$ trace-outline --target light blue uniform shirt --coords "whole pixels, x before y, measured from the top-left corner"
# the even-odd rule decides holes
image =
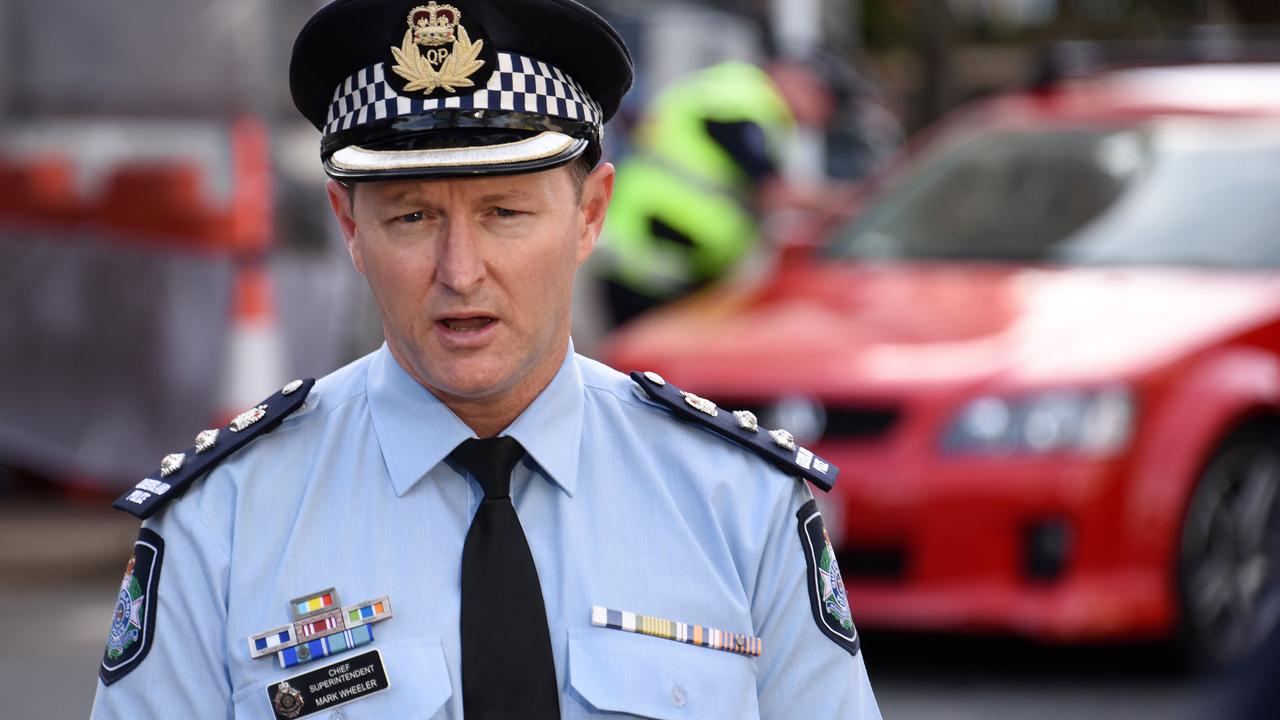
[[[811,609],[796,512],[811,496],[807,486],[739,447],[679,420],[640,398],[628,377],[572,352],[572,346],[552,383],[504,433],[521,442],[528,454],[512,474],[512,496],[542,582],[563,718],[880,718],[860,653],[854,656],[821,633]],[[472,431],[401,368],[385,347],[319,381],[300,411],[226,461],[145,525],[165,538],[153,645],[140,665],[113,685],[99,686],[93,718],[273,718],[267,686],[346,657],[341,654],[282,671],[274,656],[251,660],[247,638],[289,623],[288,601],[333,586],[343,605],[388,595],[395,616],[374,626],[374,642],[347,654],[379,649],[390,687],[312,718],[462,718],[459,619],[461,557],[465,536],[483,495],[477,483],[446,458]],[[761,637],[763,653],[752,657],[591,625],[593,605]]]

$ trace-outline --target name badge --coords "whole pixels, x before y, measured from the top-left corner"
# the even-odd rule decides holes
[[[348,703],[388,689],[389,685],[379,650],[374,650],[268,685],[266,691],[277,720],[292,720]]]

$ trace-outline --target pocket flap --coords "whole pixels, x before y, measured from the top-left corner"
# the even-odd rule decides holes
[[[571,631],[569,637],[569,673],[571,687],[596,710],[623,713],[662,720],[711,717],[758,718],[753,659],[742,656],[657,638],[600,628]]]

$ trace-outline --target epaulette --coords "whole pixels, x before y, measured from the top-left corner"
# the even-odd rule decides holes
[[[182,495],[192,483],[219,463],[239,450],[252,440],[274,429],[289,415],[301,407],[315,383],[314,379],[294,381],[255,407],[240,414],[225,427],[202,431],[195,437],[195,445],[184,452],[167,455],[162,461],[157,478],[147,477],[113,503],[113,507],[145,520],[170,501]]]
[[[756,416],[748,411],[723,411],[711,401],[675,387],[653,372],[632,372],[631,377],[651,400],[669,410],[682,420],[705,428],[755,453],[788,474],[805,479],[824,491],[831,491],[839,471],[837,467],[805,448],[797,445],[791,433],[784,429],[768,430],[760,427]]]

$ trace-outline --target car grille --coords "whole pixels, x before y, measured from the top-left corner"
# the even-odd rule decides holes
[[[849,580],[858,581],[901,581],[906,574],[906,551],[900,547],[864,547],[847,545],[836,550],[836,557],[842,575]]]
[[[839,438],[864,438],[869,439],[878,438],[886,434],[895,426],[899,416],[899,410],[886,408],[854,408],[850,409],[836,408],[827,410],[827,427],[822,437]]]

